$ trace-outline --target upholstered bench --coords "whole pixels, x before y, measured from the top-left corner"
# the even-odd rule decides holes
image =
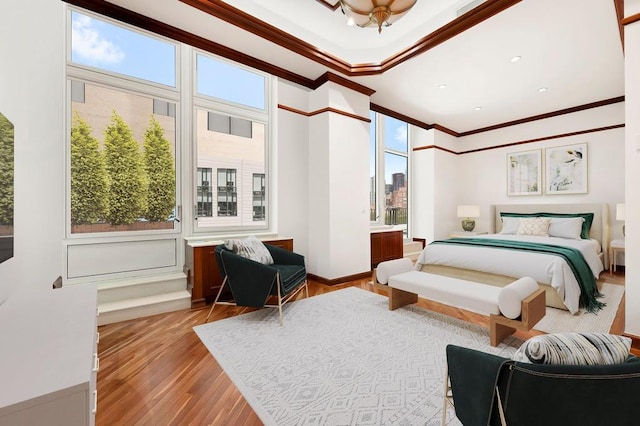
[[[521,278],[502,288],[484,284],[413,270],[412,264],[403,259],[380,263],[373,276],[374,284],[387,284],[389,297],[389,310],[394,310],[400,307],[417,302],[419,297],[482,314],[490,316],[490,344],[495,347],[506,338],[517,330],[529,331],[546,313],[544,289],[538,287],[537,283],[528,277]]]

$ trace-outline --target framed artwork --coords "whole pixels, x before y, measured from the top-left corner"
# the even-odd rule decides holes
[[[538,195],[542,194],[542,151],[540,149],[513,153],[507,153],[507,196],[532,195]]]
[[[587,143],[548,148],[545,149],[546,161],[546,194],[580,194],[588,192],[587,179],[588,174],[587,163]]]

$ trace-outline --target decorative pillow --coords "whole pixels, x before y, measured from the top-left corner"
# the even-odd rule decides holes
[[[520,235],[543,236],[549,236],[549,232],[548,232],[550,220],[549,218],[536,217],[538,218],[520,218],[519,226],[517,234]]]
[[[254,236],[250,236],[244,239],[234,239],[225,241],[225,246],[230,250],[241,256],[266,265],[270,265],[274,263],[274,261],[270,253],[264,244]]]
[[[629,355],[631,344],[631,338],[603,333],[572,333],[568,332],[543,335],[532,337],[523,344],[512,357],[514,361],[537,364],[578,365],[608,365],[624,363]]]
[[[502,217],[502,229],[499,234],[505,234],[512,235],[517,234],[519,228],[520,218],[514,217]]]
[[[582,227],[585,219],[581,217],[567,218],[554,218],[550,218],[549,230],[548,231],[550,237],[555,237],[571,239],[581,239]]]

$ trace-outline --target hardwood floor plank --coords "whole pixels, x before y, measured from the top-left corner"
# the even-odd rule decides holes
[[[127,425],[241,425],[252,426],[263,424],[244,398],[194,332],[192,327],[204,323],[211,306],[207,306],[106,325],[99,327],[100,337],[99,347],[100,367],[98,375],[98,408],[95,421],[98,426]],[[426,300],[420,298],[418,305],[462,320],[488,327],[488,317]],[[373,289],[366,278],[330,287],[313,281],[309,283],[310,297],[352,286],[385,295],[385,291]],[[229,306],[216,306],[210,321],[219,320],[255,310]],[[624,304],[622,302],[611,329],[611,333],[620,334],[624,331]],[[624,275],[605,272],[601,277],[601,281],[624,286]],[[525,339],[540,332],[533,330],[527,333],[517,332],[516,336]],[[304,298],[303,291],[297,298]]]

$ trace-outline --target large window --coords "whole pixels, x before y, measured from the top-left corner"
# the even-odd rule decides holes
[[[267,165],[268,129],[268,114],[265,103],[267,88],[264,76],[202,53],[196,53],[195,60],[197,67],[196,77],[197,81],[194,97],[196,120],[195,138],[196,142],[196,163],[199,168],[210,168],[214,170],[215,188],[213,192],[215,210],[206,214],[198,214],[195,232],[209,232],[233,230],[268,229],[268,169]]]
[[[268,75],[103,17],[69,8],[70,41],[67,68],[69,106],[69,234],[179,231],[183,203],[194,220],[193,232],[239,231],[269,228],[269,172],[268,161],[270,79]],[[188,179],[192,188],[184,202],[180,203],[180,163],[186,168],[182,177]],[[192,153],[193,157],[182,160],[181,153]]]
[[[408,236],[408,208],[409,204],[408,195],[408,177],[409,153],[408,124],[395,118],[371,112],[371,175],[370,180],[371,218],[372,222],[394,226],[404,229],[405,236]]]
[[[67,70],[70,101],[70,131],[69,228],[71,234],[142,231],[173,230],[178,226],[174,219],[177,207],[176,196],[176,163],[177,105],[179,98],[176,80],[176,66],[177,46],[173,43],[140,33],[72,10],[71,15],[71,53]]]

